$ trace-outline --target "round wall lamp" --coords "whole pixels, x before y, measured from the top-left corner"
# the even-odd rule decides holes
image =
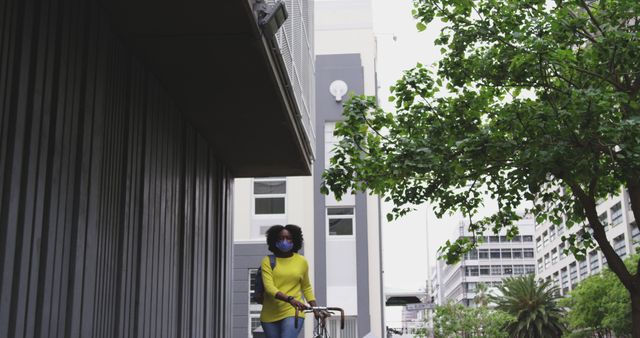
[[[330,85],[329,89],[330,93],[334,96],[336,101],[338,102],[342,101],[342,97],[346,94],[348,90],[348,86],[347,85],[344,81],[340,80],[334,80]]]

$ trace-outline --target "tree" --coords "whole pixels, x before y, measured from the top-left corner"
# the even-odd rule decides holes
[[[567,319],[569,331],[579,333],[576,337],[588,333],[600,337],[611,337],[612,332],[617,337],[629,337],[631,333],[631,311],[629,295],[615,275],[607,268],[602,273],[589,277],[581,282],[575,289],[571,291],[569,297],[561,300],[560,305],[569,308]],[[635,255],[626,260],[625,263],[632,272],[634,270],[639,256]]]
[[[490,309],[486,307],[478,307],[472,308],[466,307],[461,304],[449,303],[436,307],[434,318],[434,336],[438,338],[461,337],[471,338],[475,337],[508,338],[507,333],[502,329],[506,324],[514,318],[502,311]]]
[[[515,320],[508,323],[505,327],[510,337],[527,338],[548,338],[561,337],[564,330],[564,325],[562,321],[564,310],[558,306],[557,301],[560,297],[559,289],[551,285],[551,281],[536,282],[534,274],[509,278],[503,279],[503,284],[498,287],[501,294],[497,296],[490,296],[491,300],[497,304],[496,308],[514,316]]]
[[[626,188],[635,219],[640,219],[640,34],[640,3],[635,0],[565,1],[526,0],[417,0],[414,12],[421,30],[437,18],[447,24],[436,41],[444,57],[433,70],[420,64],[406,72],[392,88],[395,113],[383,112],[372,97],[352,97],[343,107],[345,120],[336,127],[335,135],[342,138],[334,151],[330,167],[324,174],[323,192],[333,191],[338,198],[347,192],[369,190],[395,204],[388,218],[400,217],[411,210],[411,206],[427,202],[433,204],[439,217],[448,212],[460,212],[471,220],[483,203],[485,194],[497,201],[499,212],[468,225],[472,233],[505,230],[509,237],[518,233],[514,222],[521,216],[515,211],[525,203],[538,221],[584,227],[582,234],[566,236],[569,250],[579,259],[597,243],[612,271],[630,293],[635,337],[640,337],[640,275],[629,271],[609,243],[596,209],[596,201]],[[442,247],[441,254],[450,264],[476,245],[474,239],[462,238]]]

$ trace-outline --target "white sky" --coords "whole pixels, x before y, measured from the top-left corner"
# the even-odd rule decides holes
[[[418,33],[415,25],[416,21],[411,16],[412,0],[373,0],[374,31],[377,42],[377,67],[379,101],[385,110],[393,111],[392,104],[386,99],[390,96],[389,88],[401,76],[402,71],[414,67],[418,61],[428,66],[440,58],[439,48],[433,47],[433,40],[438,36],[439,28],[430,26],[428,30]],[[435,260],[437,248],[452,235],[459,218],[454,216],[439,221],[431,211],[427,217],[427,206],[420,206],[418,210],[392,223],[383,225],[385,288],[390,289],[416,290],[424,288],[427,275],[426,248],[426,225],[429,224],[429,255],[432,266]],[[391,208],[387,207],[384,213]]]
[[[431,267],[435,265],[437,249],[448,239],[453,238],[459,223],[462,219],[460,215],[446,216],[442,219],[437,219],[430,206],[422,205],[415,211],[394,222],[383,224],[383,261],[385,290],[400,290],[413,291],[424,290],[427,277],[427,237],[428,239],[428,255]],[[433,41],[438,36],[441,27],[437,24],[432,24],[424,32],[418,32],[415,26],[416,22],[411,15],[412,0],[373,0],[373,23],[377,44],[377,58],[378,94],[380,103],[386,111],[393,111],[392,103],[388,102],[389,88],[401,75],[402,71],[415,66],[418,61],[425,65],[430,65],[438,61],[440,57],[439,47],[434,46]],[[401,327],[401,307],[389,307],[385,314],[387,325],[393,327]],[[477,216],[485,216],[497,209],[494,202],[488,201],[485,210]],[[392,208],[386,204],[383,208],[384,215]]]

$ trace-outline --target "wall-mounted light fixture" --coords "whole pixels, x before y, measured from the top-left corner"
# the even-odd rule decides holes
[[[344,81],[340,80],[334,80],[330,85],[329,92],[334,96],[336,101],[338,102],[342,101],[342,97],[346,94],[348,90],[348,86],[347,85]]]
[[[266,5],[261,9],[259,11],[259,25],[262,29],[263,33],[269,36],[273,36],[283,24],[288,17],[288,13],[285,4],[281,1],[276,1],[275,3]]]

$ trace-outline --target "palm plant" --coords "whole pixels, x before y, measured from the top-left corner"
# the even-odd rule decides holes
[[[488,296],[489,296],[487,284],[483,283],[479,283],[476,285],[475,292],[474,301],[477,306],[485,307],[488,303]]]
[[[560,337],[565,329],[561,319],[564,314],[564,310],[558,306],[557,301],[560,297],[558,288],[554,286],[548,281],[537,283],[533,275],[511,277],[504,280],[503,285],[498,287],[501,295],[495,296],[490,294],[489,299],[496,304],[497,308],[512,315],[516,319],[507,324],[505,328],[510,337],[525,338],[551,338]]]

